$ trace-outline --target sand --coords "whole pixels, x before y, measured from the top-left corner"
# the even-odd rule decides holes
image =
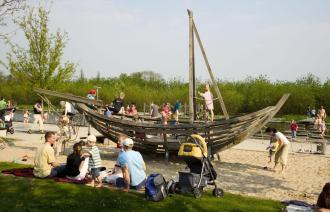
[[[282,174],[263,169],[266,166],[273,166],[273,164],[268,164],[268,153],[265,151],[268,141],[263,140],[247,139],[247,140],[231,149],[221,152],[221,161],[216,161],[213,163],[218,174],[217,184],[226,192],[277,200],[290,200],[292,199],[305,201],[311,203],[316,203],[316,199],[324,184],[330,181],[330,154],[322,155],[299,153],[290,153],[286,173]],[[20,123],[14,123],[15,134],[6,136],[15,140],[8,144],[5,149],[0,150],[0,161],[7,161],[28,164],[33,164],[33,158],[36,148],[43,143],[43,134],[28,134],[24,132],[24,126]],[[150,154],[148,155],[143,154],[147,167],[147,173],[162,173],[166,179],[176,179],[178,175],[177,172],[185,169],[185,164],[172,154],[170,164],[165,164],[163,155]],[[115,146],[111,141],[106,141],[105,144],[100,144],[99,147],[102,153],[103,164],[108,168],[112,168],[117,158],[118,151]],[[80,128],[79,132],[79,136],[87,136],[87,128]],[[56,159],[60,162],[65,163],[67,155],[61,155]],[[57,127],[53,125],[46,125],[46,130],[57,130]],[[65,154],[69,154],[71,146],[74,142],[73,140],[66,149]],[[28,160],[24,162],[21,160],[24,155],[28,155]],[[300,148],[297,145],[292,147],[294,149]],[[98,134],[94,129],[93,134]]]

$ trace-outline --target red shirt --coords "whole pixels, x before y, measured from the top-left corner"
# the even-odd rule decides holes
[[[297,131],[298,127],[299,126],[295,123],[291,123],[290,127],[292,131]]]

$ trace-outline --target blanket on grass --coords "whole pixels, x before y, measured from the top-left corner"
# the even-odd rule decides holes
[[[11,169],[3,170],[2,173],[5,174],[11,174],[19,177],[23,177],[38,178],[33,175],[33,168],[14,168],[16,169]],[[69,179],[64,176],[62,177],[50,177],[47,179],[53,179],[58,182],[74,183],[79,184],[86,184],[91,182],[91,180],[90,178],[86,178],[82,180],[79,180]]]

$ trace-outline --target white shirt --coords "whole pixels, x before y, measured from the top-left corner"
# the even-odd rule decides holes
[[[283,144],[284,145],[290,144],[289,140],[287,139],[285,135],[280,132],[276,132],[275,134],[275,138],[278,140],[282,140],[281,141]]]
[[[71,103],[67,102],[65,102],[65,109],[67,113],[70,113],[75,114],[75,111]]]

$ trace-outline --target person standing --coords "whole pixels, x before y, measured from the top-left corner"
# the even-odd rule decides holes
[[[33,128],[38,124],[39,126],[39,130],[42,134],[44,130],[43,119],[43,109],[42,104],[40,100],[37,100],[35,104],[33,110],[34,115],[32,116],[34,117]]]
[[[65,169],[65,165],[61,165],[55,161],[55,154],[54,150],[52,146],[56,143],[57,137],[55,133],[53,132],[47,132],[45,135],[45,143],[40,147],[37,150],[34,161],[34,167],[33,172],[34,176],[41,178],[52,177],[58,176],[62,174],[63,173]]]
[[[296,138],[297,134],[298,126],[295,120],[292,120],[290,126],[290,127],[292,134],[292,138]]]
[[[320,108],[318,114],[320,118],[320,119],[325,120],[326,118],[326,111],[323,106],[320,106]]]
[[[282,166],[281,174],[282,172],[283,174],[287,165],[288,156],[289,152],[290,141],[280,132],[278,132],[275,128],[267,127],[265,131],[265,132],[269,134],[271,140],[272,139],[273,139],[278,142],[278,147],[276,152],[275,153],[275,165],[273,169],[275,172],[279,162]]]
[[[209,84],[206,84],[205,87],[205,92],[203,93],[199,92],[200,95],[204,98],[205,104],[205,112],[206,120],[208,120],[209,116],[209,112],[211,115],[211,122],[213,122],[214,118],[214,114],[213,109],[214,111],[213,100],[213,96],[211,92],[210,93],[210,89]]]
[[[160,107],[156,104],[153,103],[153,102],[151,103],[150,114],[151,118],[156,118],[160,117],[159,108]]]

